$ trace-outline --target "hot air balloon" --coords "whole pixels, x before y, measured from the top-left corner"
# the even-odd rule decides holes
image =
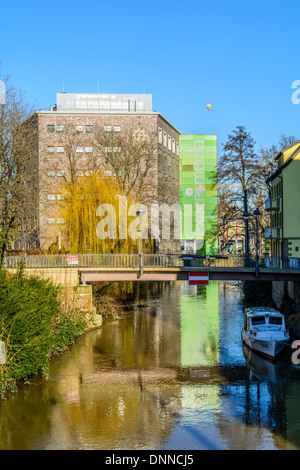
[[[211,109],[211,105],[209,104],[205,106],[207,107],[206,108],[209,110]]]

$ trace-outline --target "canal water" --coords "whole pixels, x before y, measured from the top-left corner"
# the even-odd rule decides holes
[[[49,378],[46,382],[39,376],[30,379],[30,383],[21,387],[17,393],[8,395],[7,401],[0,401],[0,449],[58,449],[153,450],[300,449],[300,368],[291,361],[292,349],[288,347],[283,355],[275,364],[254,355],[243,349],[241,341],[241,330],[243,322],[243,309],[237,285],[211,281],[209,286],[190,286],[182,281],[165,286],[161,294],[138,300],[121,318],[105,321],[101,328],[89,332],[81,337],[64,353],[51,361]]]

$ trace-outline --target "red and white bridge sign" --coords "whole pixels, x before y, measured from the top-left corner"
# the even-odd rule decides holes
[[[209,283],[209,272],[203,272],[199,271],[201,272],[189,272],[189,277],[188,275],[189,281],[189,285],[208,285]]]

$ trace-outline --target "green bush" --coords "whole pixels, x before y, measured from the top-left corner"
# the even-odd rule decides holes
[[[75,337],[83,332],[86,326],[85,315],[81,312],[75,311],[67,312],[62,310],[59,299],[60,288],[49,281],[34,277],[25,278],[21,268],[16,275],[9,278],[4,270],[0,270],[0,339],[6,344],[6,363],[0,366],[0,395],[4,395],[5,389],[14,389],[17,381],[26,379],[41,370],[46,374],[49,358],[62,350],[73,341]]]

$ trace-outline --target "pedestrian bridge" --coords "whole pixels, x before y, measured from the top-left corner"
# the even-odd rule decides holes
[[[22,264],[25,273],[49,278],[58,283],[67,286],[75,286],[104,281],[188,281],[190,272],[207,273],[210,280],[225,280],[300,281],[300,263],[298,258],[264,258],[256,259],[250,257],[249,266],[245,267],[245,257],[208,257],[204,258],[186,255],[170,254],[82,254],[74,255],[60,254],[53,255],[8,256],[5,260],[5,267],[10,271],[14,271]]]

